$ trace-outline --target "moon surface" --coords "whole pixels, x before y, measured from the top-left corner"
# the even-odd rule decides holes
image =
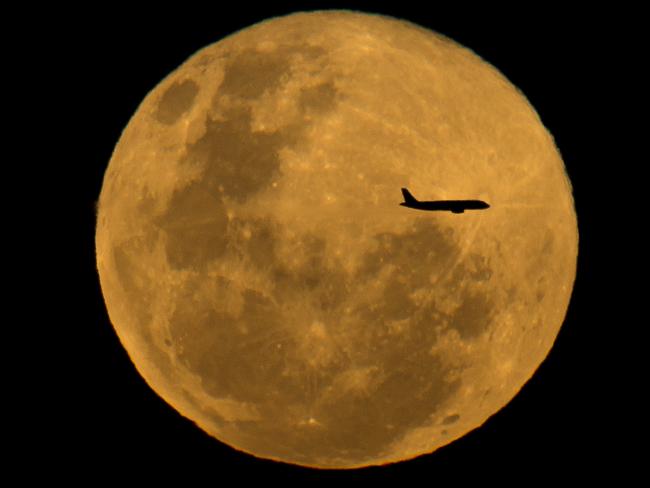
[[[514,397],[548,354],[564,319],[575,278],[578,234],[570,183],[554,141],[525,97],[492,66],[446,37],[398,19],[346,11],[298,13],[262,22],[198,51],[148,94],[122,133],[105,174],[98,207],[96,253],[100,282],[111,322],[140,374],[166,402],[218,440],[255,456],[318,468],[351,468],[399,461],[434,451],[480,426]],[[482,199],[492,208],[458,215],[399,207],[402,186],[421,199]]]

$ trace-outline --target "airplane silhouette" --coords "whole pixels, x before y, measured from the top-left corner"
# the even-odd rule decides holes
[[[485,209],[491,206],[482,200],[451,200],[429,201],[419,201],[411,194],[407,188],[402,188],[401,190],[405,201],[399,204],[402,206],[415,209],[431,211],[450,211],[453,213],[462,213],[467,209],[478,210]]]

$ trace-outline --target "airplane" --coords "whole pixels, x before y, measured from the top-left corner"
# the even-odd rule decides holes
[[[450,211],[457,214],[462,213],[466,210],[478,210],[490,208],[490,205],[483,201],[479,200],[451,200],[429,201],[419,201],[411,194],[407,188],[402,188],[401,190],[405,201],[399,204],[402,206],[415,209],[431,211]]]

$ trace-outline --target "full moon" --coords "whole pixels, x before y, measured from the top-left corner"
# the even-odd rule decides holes
[[[349,11],[297,13],[261,22],[198,51],[157,85],[144,99],[120,137],[105,174],[98,204],[96,250],[99,277],[110,320],[139,373],[166,402],[217,440],[254,456],[317,468],[351,468],[395,462],[435,451],[481,425],[514,397],[546,357],[564,320],[575,278],[578,236],[571,186],[555,142],[523,94],[490,64],[450,39],[403,20]],[[491,208],[459,214],[420,211],[400,206],[402,186],[422,200],[481,199]]]

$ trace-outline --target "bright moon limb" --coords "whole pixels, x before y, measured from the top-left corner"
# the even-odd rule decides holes
[[[480,426],[514,397],[548,354],[565,316],[575,276],[578,235],[570,184],[554,141],[525,97],[488,63],[447,38],[402,20],[347,11],[298,13],[256,24],[197,52],[149,93],[123,131],[106,172],[99,202],[96,238],[97,265],[108,313],[124,347],[145,380],[169,404],[215,438],[255,456],[320,468],[350,468],[398,461],[434,451]],[[491,203],[486,211],[430,215],[399,206],[402,186],[426,200],[479,199]]]

